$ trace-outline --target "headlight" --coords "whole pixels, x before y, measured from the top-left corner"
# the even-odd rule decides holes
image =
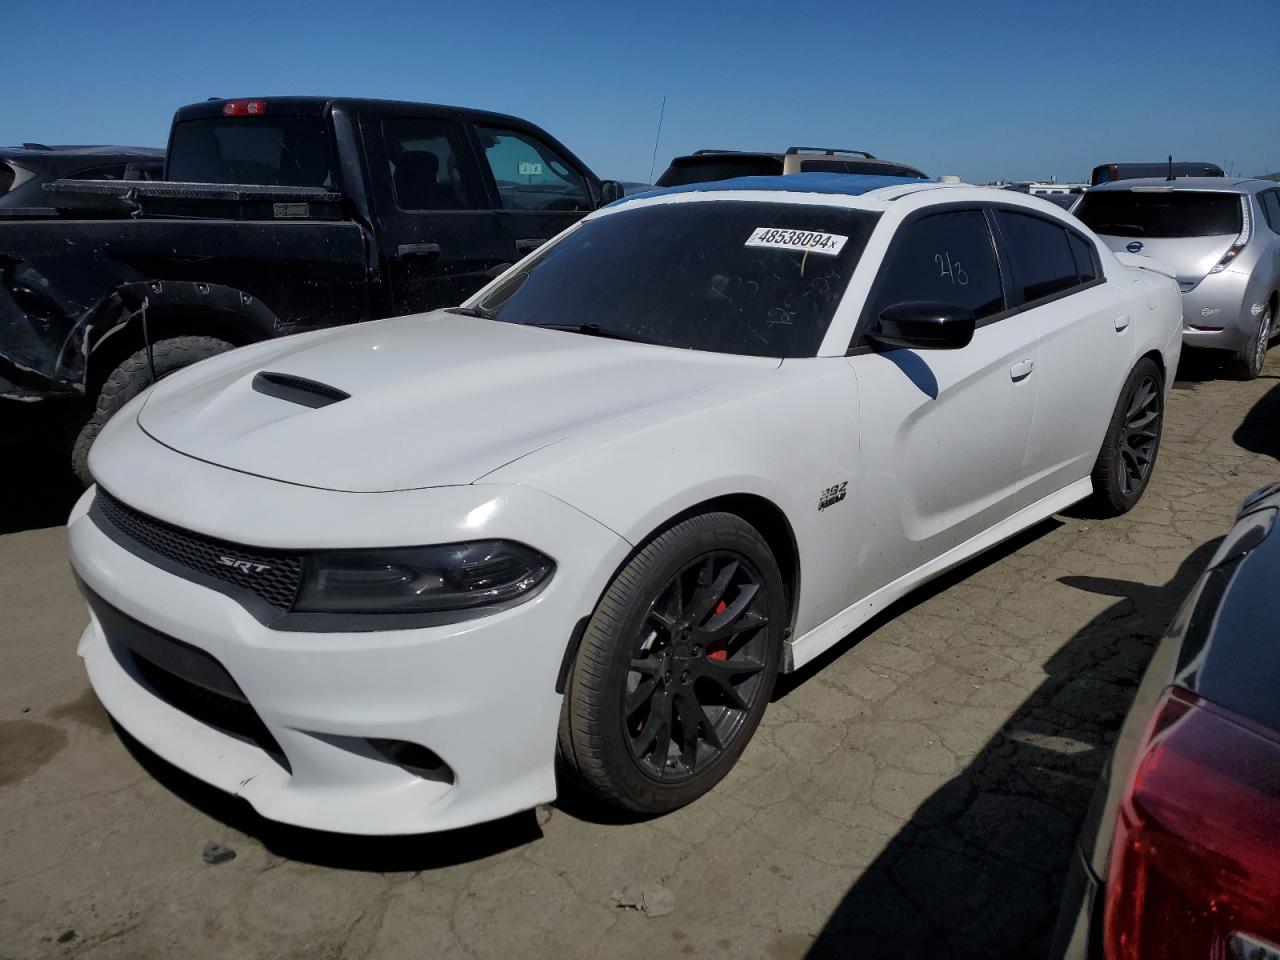
[[[314,552],[308,556],[295,611],[322,613],[431,613],[508,604],[529,597],[554,571],[554,561],[535,550],[515,542],[493,540],[419,547]]]

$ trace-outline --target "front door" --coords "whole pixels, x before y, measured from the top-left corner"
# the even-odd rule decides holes
[[[859,503],[866,504],[855,541],[862,595],[884,586],[988,529],[1021,508],[1019,489],[1036,395],[1036,337],[1017,315],[1008,315],[1003,279],[987,217],[980,208],[959,208],[925,215],[900,227],[870,294],[860,331],[884,308],[902,301],[940,301],[972,309],[980,323],[970,344],[954,351],[856,347],[848,361],[857,379],[861,402]]]
[[[511,262],[507,237],[499,218],[491,210],[479,164],[460,120],[444,114],[435,116],[387,116],[371,120],[364,130],[367,155],[375,171],[371,179],[377,214],[378,237],[395,313],[406,314],[459,304]]]

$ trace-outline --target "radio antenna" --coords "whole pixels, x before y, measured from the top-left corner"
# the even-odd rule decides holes
[[[656,159],[665,110],[666,95],[664,95],[661,103],[660,114],[655,142],[649,175],[648,179],[648,183],[653,184],[653,174],[656,163]]]

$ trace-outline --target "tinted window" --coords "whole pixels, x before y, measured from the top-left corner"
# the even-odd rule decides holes
[[[680,186],[703,182],[713,182],[745,176],[765,176],[782,175],[783,163],[779,157],[756,154],[733,155],[729,153],[676,158],[665,172],[658,178],[656,185],[661,187]]]
[[[476,171],[469,161],[459,125],[452,121],[427,118],[398,118],[383,121],[383,130],[393,189],[397,205],[404,210],[447,210],[474,209],[483,205],[479,201],[482,194]]]
[[[1080,283],[1087,283],[1097,279],[1099,274],[1095,248],[1092,244],[1079,234],[1071,231],[1067,231]]]
[[[0,195],[7,193],[11,188],[15,179],[15,173],[12,167],[6,162],[0,161]]]
[[[1280,190],[1270,190],[1260,194],[1260,200],[1266,220],[1274,232],[1280,234]]]
[[[585,178],[562,157],[540,140],[523,133],[495,128],[476,127],[485,151],[485,158],[493,175],[504,210],[586,211],[593,207]]]
[[[979,319],[1000,312],[1005,308],[1001,280],[993,243],[984,215],[976,209],[935,214],[908,224],[902,228],[898,238],[891,247],[872,294],[871,312],[873,316],[894,303],[915,300],[939,301],[971,309]]]
[[[1073,213],[1096,233],[1115,236],[1154,238],[1171,238],[1238,234],[1242,225],[1240,198],[1238,194],[1188,191],[1155,191],[1113,190],[1086,193]]]
[[[1070,289],[1078,284],[1077,270],[1067,230],[1058,224],[1032,216],[999,209],[995,214],[1009,254],[1015,287],[1023,303],[1030,302]]]
[[[321,117],[260,116],[222,117],[183,121],[175,125],[171,140],[168,177],[174,181],[321,187],[332,188],[335,182],[332,171],[330,142],[325,122]]]
[[[125,164],[114,164],[78,171],[70,176],[76,179],[97,180],[125,180],[126,168]]]
[[[809,172],[863,174],[924,179],[924,174],[913,168],[890,163],[865,162],[854,160],[830,160],[826,159],[810,160],[801,160],[801,171]]]
[[[876,219],[875,215],[828,206],[746,201],[662,204],[622,211],[588,221],[507,273],[502,282],[477,304],[500,320],[531,325],[596,326],[599,333],[670,346],[754,356],[795,357],[815,355]],[[824,252],[794,248],[796,243],[820,243]]]

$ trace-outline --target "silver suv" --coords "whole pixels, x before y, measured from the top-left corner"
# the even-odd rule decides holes
[[[1174,268],[1182,291],[1184,345],[1230,352],[1231,365],[1240,377],[1251,380],[1259,375],[1280,305],[1280,184],[1266,180],[1198,177],[1176,179],[1135,179],[1102,184],[1088,190],[1073,211],[1114,251],[1147,255]]]

